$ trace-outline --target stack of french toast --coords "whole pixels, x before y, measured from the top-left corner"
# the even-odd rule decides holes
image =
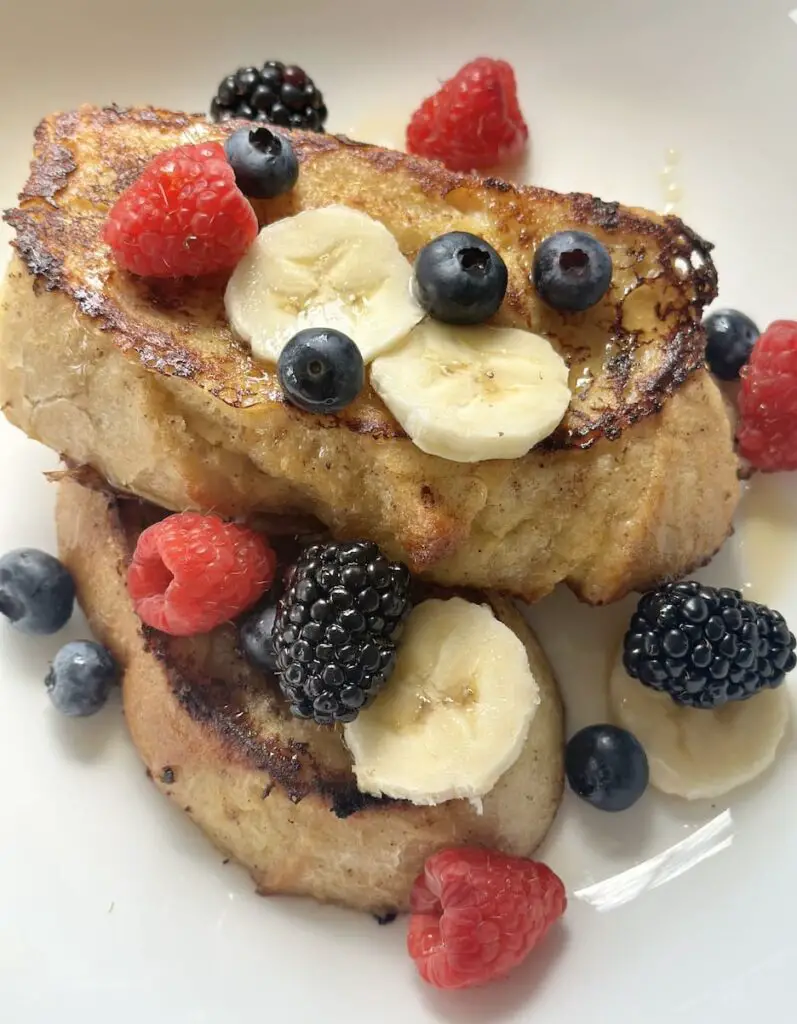
[[[167,279],[139,277],[118,267],[102,234],[109,210],[155,155],[188,142],[223,141],[239,126],[162,110],[87,107],[46,118],[37,129],[31,174],[7,220],[15,232],[0,318],[0,400],[7,419],[63,457],[57,509],[59,545],[93,629],[124,666],[124,707],[132,737],[157,786],[174,799],[221,848],[248,866],[261,891],[302,893],[380,913],[406,908],[412,882],[429,854],[446,845],[473,843],[528,856],[542,840],[559,806],[563,782],[563,715],[557,686],[544,652],[512,600],[537,601],[564,583],[588,604],[609,603],[705,564],[726,540],[739,494],[732,425],[722,395],[704,365],[703,309],[717,293],[709,246],[679,220],[581,195],[566,195],[448,171],[441,164],[328,135],[285,130],[300,165],[295,188],[274,198],[251,201],[261,227],[330,205],[355,209],[386,227],[409,262],[435,237],[467,231],[499,250],[509,272],[505,296],[490,325],[531,331],[547,340],[567,366],[570,402],[556,429],[520,458],[457,462],[420,449],[368,380],[357,398],[334,416],[308,412],[287,400],[276,373],[231,327],[224,302],[229,274]],[[141,531],[171,513],[190,509],[248,523],[269,535],[278,553],[323,538],[374,541],[388,558],[408,566],[419,592],[482,604],[521,641],[538,688],[537,706],[518,756],[483,797],[424,803],[365,791],[341,730],[292,717],[277,682],[242,657],[234,622],[201,636],[175,637],[141,624],[126,586],[127,569]],[[531,282],[534,251],[552,234],[570,230],[589,232],[612,254],[612,283],[602,300],[583,312],[563,312],[542,301]]]

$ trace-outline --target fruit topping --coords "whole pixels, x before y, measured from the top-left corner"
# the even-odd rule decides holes
[[[554,431],[564,416],[570,400],[567,365],[545,338],[516,328],[452,327],[429,319],[414,329],[404,344],[377,358],[371,366],[371,384],[418,448],[427,453],[458,462],[519,458]]]
[[[733,309],[723,309],[713,313],[705,319],[704,326],[707,341],[706,358],[710,370],[720,379],[730,381],[738,378],[742,367],[747,363],[760,332],[755,323],[745,314]]]
[[[388,678],[395,664],[395,640],[410,606],[409,598],[410,574],[403,564],[390,562],[373,542],[358,542],[318,544],[306,549],[286,577],[286,591],[278,604],[273,633],[280,683],[294,715],[324,724],[353,721],[360,709],[368,704]]]
[[[571,788],[578,796],[599,810],[617,812],[630,808],[644,793],[649,781],[649,768],[646,753],[634,735],[625,729],[609,724],[595,724],[580,730],[568,742],[565,753],[565,771]]]
[[[434,805],[456,798],[477,799],[489,793],[522,752],[540,699],[539,687],[531,671],[526,648],[518,636],[495,616],[490,608],[456,597],[447,600],[429,599],[417,605],[408,616],[392,678],[373,704],[345,729],[345,741],[353,756],[355,775],[360,792],[408,800],[418,805]]]
[[[214,121],[227,121],[233,118],[239,118],[294,128],[323,132],[327,114],[322,94],[304,70],[295,65],[287,66],[278,61],[267,61],[261,68],[243,67],[223,79],[211,103],[211,116]]]
[[[258,670],[271,674],[275,674],[277,670],[277,662],[272,633],[276,614],[276,605],[270,604],[253,612],[242,624],[239,635],[241,652],[249,663]]]
[[[628,673],[652,689],[667,693],[676,703],[702,709],[718,707],[729,701],[745,700],[765,688],[777,688],[797,663],[794,638],[781,614],[762,605],[743,600],[740,592],[728,589],[718,589],[691,581],[665,585],[641,598],[624,639],[623,662]]]
[[[529,132],[519,107],[514,71],[507,62],[488,58],[478,58],[464,66],[433,95],[425,100],[413,115],[407,130],[407,152],[442,161],[449,168],[456,171],[487,169],[518,157],[526,146]]]
[[[287,138],[264,127],[259,126],[237,130],[225,142],[225,152],[235,175],[236,184],[246,197],[259,199],[276,197],[291,190],[298,179],[298,162],[292,146]]]
[[[257,219],[251,206],[235,182],[235,174],[220,143],[203,143],[178,147],[160,154],[151,161],[137,180],[124,191],[112,208],[103,229],[103,239],[111,248],[118,265],[133,273],[145,277],[194,277],[231,269],[236,265],[257,236]]]
[[[62,628],[71,617],[74,605],[75,589],[73,580],[67,569],[53,556],[37,549],[25,548],[9,552],[0,559],[0,614],[4,615],[14,627],[24,633],[38,635],[53,634]]]
[[[366,363],[401,340],[423,318],[423,311],[411,295],[412,266],[402,253],[393,235],[378,221],[355,209],[335,205],[301,212],[266,226],[232,275],[225,294],[226,311],[233,330],[252,346],[253,355],[276,364],[284,345],[300,331],[310,328],[322,328],[341,332],[354,341]]]
[[[423,980],[441,989],[460,989],[484,984],[504,977],[520,964],[540,942],[553,924],[563,915],[567,904],[564,886],[556,874],[543,863],[477,848],[457,848],[441,850],[427,860],[423,873],[415,882],[410,896],[411,916],[407,940],[408,950]]]
[[[289,400],[299,408],[312,413],[336,413],[352,403],[363,388],[365,377],[363,358],[354,342],[342,332],[320,328],[309,328],[298,333],[286,344],[279,356],[278,369],[279,380]]]
[[[225,522],[214,516],[187,512],[169,516],[144,530],[139,537],[128,573],[128,589],[137,613],[145,624],[171,635],[188,636],[206,633],[243,612],[257,602],[272,583],[276,564],[276,556],[262,535],[244,526]]]
[[[501,256],[485,241],[470,233],[455,231],[439,236],[421,250],[415,262],[413,287],[415,296],[422,308],[434,318],[452,324],[481,324],[497,312],[506,293],[508,278],[507,268]]]
[[[535,252],[531,277],[541,299],[553,308],[561,311],[580,312],[592,307],[602,299],[610,286],[613,270],[611,257],[606,247],[595,236],[579,231],[562,231],[549,236],[540,244]]]
[[[767,471],[797,470],[797,321],[776,321],[764,332],[755,345],[747,365],[741,372],[741,385],[739,399],[740,422],[737,433],[740,453],[755,467]]]
[[[90,716],[100,710],[106,702],[112,685],[118,680],[118,667],[111,653],[102,645],[89,641],[73,641],[63,646],[56,654],[45,681],[47,690],[53,705],[63,714],[74,717]]]
[[[630,678],[619,657],[610,680],[609,698],[613,719],[634,734],[643,746],[649,760],[651,785],[663,792],[689,799],[716,798],[757,777],[772,764],[789,722],[790,699],[787,687],[763,691],[749,701],[731,701],[710,710],[677,705],[664,693],[658,693]]]

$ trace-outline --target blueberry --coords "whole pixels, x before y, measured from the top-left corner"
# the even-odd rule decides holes
[[[276,605],[270,605],[258,610],[247,618],[241,626],[239,637],[242,652],[247,660],[253,667],[269,673],[274,673],[277,669],[276,653],[274,647],[272,637],[273,626],[276,613]]]
[[[574,735],[566,745],[565,766],[569,784],[577,795],[599,809],[613,812],[627,809],[639,799],[648,785],[649,771],[646,754],[637,739],[627,730],[608,724],[599,724],[586,727]]]
[[[760,334],[758,327],[747,315],[732,309],[724,309],[711,314],[704,322],[707,340],[706,357],[710,370],[720,379],[728,381],[738,378],[741,369],[748,361],[753,348]]]
[[[483,239],[466,232],[451,232],[437,237],[421,250],[416,260],[414,270],[414,294],[421,307],[435,319],[452,324],[477,324],[486,321],[498,310],[506,293],[508,278],[507,268],[501,256]]]
[[[578,231],[563,231],[550,236],[541,243],[535,253],[532,272],[532,280],[542,300],[555,309],[566,311],[583,311],[595,305],[606,294],[612,279],[612,260],[607,248],[594,236]]]
[[[239,129],[228,138],[225,144],[227,157],[234,171],[237,185],[246,196],[253,198],[272,198],[290,191],[295,184],[298,176],[298,162],[293,148],[287,139],[265,127]]]
[[[63,714],[74,717],[90,716],[100,710],[107,700],[111,687],[118,677],[118,667],[111,653],[102,645],[89,641],[73,641],[63,646],[56,654],[45,681],[53,705]]]
[[[338,331],[322,328],[311,328],[299,332],[284,347],[279,357],[278,368],[279,379],[290,401],[305,411],[317,413],[332,413],[340,411],[352,402],[362,390],[365,378],[364,363],[358,348],[350,338]]]
[[[15,627],[24,633],[38,635],[55,633],[63,627],[70,618],[73,610],[75,594],[74,582],[67,569],[54,556],[35,549],[20,549],[9,552],[0,559],[0,613],[4,614]]]

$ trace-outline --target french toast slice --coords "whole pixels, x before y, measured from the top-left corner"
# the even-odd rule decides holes
[[[376,913],[407,909],[410,888],[428,855],[447,844],[485,845],[520,855],[530,855],[546,833],[556,813],[563,787],[563,716],[557,685],[541,647],[512,602],[496,595],[474,595],[489,602],[497,616],[522,639],[542,696],[521,756],[484,799],[481,815],[467,800],[454,800],[431,808],[364,796],[356,788],[349,755],[338,731],[292,718],[274,680],[250,668],[237,652],[234,627],[225,626],[204,637],[174,638],[142,627],[126,590],[126,570],[139,531],[165,513],[134,499],[121,499],[86,472],[64,476],[59,484],[57,523],[60,556],[74,576],[81,604],[94,631],[122,663],[124,712],[135,744],[157,787],[181,806],[221,850],[247,866],[261,892],[302,894]],[[280,551],[280,537],[270,537]]]
[[[448,230],[474,231],[499,249],[509,268],[509,289],[494,323],[526,327],[549,338],[570,364],[572,403],[557,433],[520,460],[460,464],[425,454],[411,443],[370,387],[339,416],[313,416],[286,403],[273,371],[232,336],[223,311],[224,277],[171,281],[141,280],[117,269],[99,234],[109,207],[156,153],[182,142],[224,138],[237,124],[211,125],[201,117],[158,110],[85,107],[46,118],[37,130],[33,164],[18,207],[5,214],[16,233],[0,318],[0,404],[10,421],[78,463],[90,464],[114,486],[173,509],[200,508],[240,517],[259,512],[315,514],[339,539],[365,535],[436,583],[500,590],[534,601],[564,580],[585,600],[598,604],[704,563],[726,539],[738,494],[731,426],[716,386],[703,368],[702,308],[716,293],[716,276],[707,245],[680,222],[583,195],[567,195],[449,172],[439,164],[326,135],[290,132],[301,165],[297,187],[287,196],[254,203],[261,223],[335,202],[361,209],[386,224],[410,260],[428,240]],[[559,314],[540,301],[528,279],[535,248],[548,234],[567,228],[588,229],[610,247],[614,279],[605,299],[584,314]]]

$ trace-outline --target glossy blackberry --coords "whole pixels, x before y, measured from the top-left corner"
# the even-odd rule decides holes
[[[219,122],[239,118],[288,127],[323,132],[327,114],[322,94],[304,70],[294,65],[287,66],[277,61],[267,61],[260,69],[253,67],[240,68],[222,80],[211,102],[210,112],[213,120]]]
[[[797,665],[796,642],[782,615],[764,606],[744,600],[739,591],[715,588],[690,581],[666,585],[642,596],[624,639],[623,662],[629,674],[651,688],[668,694],[678,704],[701,708],[715,708],[729,701],[747,699],[765,688],[776,688]]]
[[[410,573],[403,564],[389,562],[374,543],[359,542],[319,544],[306,549],[287,575],[285,592],[278,605],[272,635],[280,684],[294,715],[324,724],[353,721],[388,679],[395,663],[395,642],[409,610]]]

